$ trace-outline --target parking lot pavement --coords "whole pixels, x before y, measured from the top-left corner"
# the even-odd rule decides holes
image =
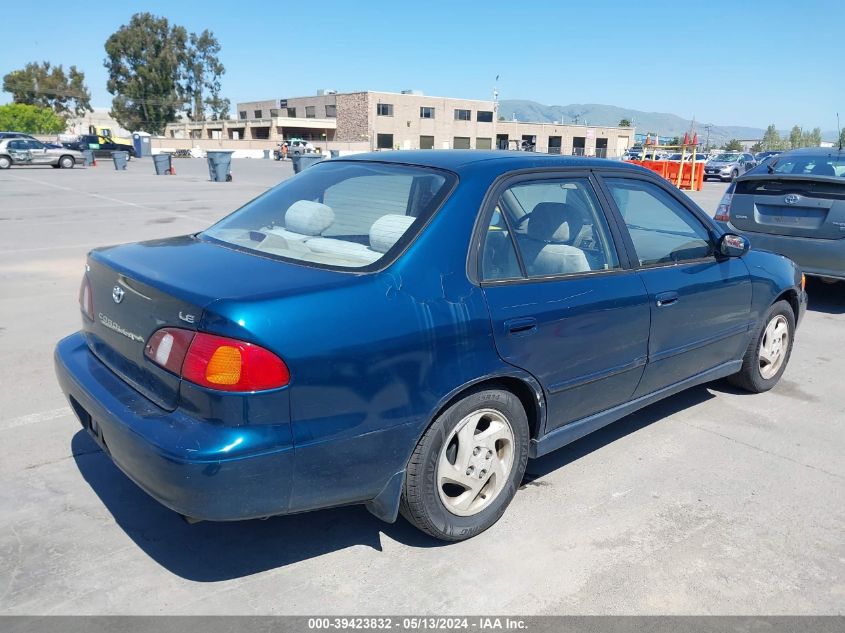
[[[729,184],[719,181],[710,180],[704,182],[702,191],[686,191],[684,192],[712,217],[715,213],[720,202]]]
[[[501,521],[481,536],[453,546],[431,541],[405,523],[382,524],[359,506],[250,522],[187,525],[128,481],[81,430],[57,387],[52,368],[52,346],[79,326],[77,294],[86,251],[93,246],[195,232],[291,173],[289,165],[263,160],[235,160],[232,183],[209,183],[204,160],[175,160],[176,177],[154,177],[151,161],[142,158],[120,174],[104,161],[94,170],[11,169],[0,173],[0,440],[0,614],[315,614],[319,613],[496,614],[604,613],[609,614],[836,614],[845,602],[845,406],[840,379],[845,373],[845,285],[809,284],[811,303],[785,377],[774,391],[759,396],[744,395],[720,383],[692,389],[637,413],[552,455],[530,462],[525,484]],[[725,185],[707,184],[699,202],[711,214]]]

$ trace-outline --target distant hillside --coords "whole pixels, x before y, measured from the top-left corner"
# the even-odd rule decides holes
[[[523,100],[502,100],[499,104],[499,114],[509,121],[515,113],[518,120],[525,121],[572,123],[577,115],[579,124],[616,126],[623,117],[631,120],[639,133],[655,132],[663,136],[681,136],[690,129],[691,121],[670,113],[645,112],[616,106],[596,104],[573,104],[561,106],[546,106],[533,101]],[[710,131],[710,142],[720,144],[731,139],[753,139],[762,137],[764,129],[741,126],[713,125]],[[699,134],[699,140],[703,142],[706,134],[703,121],[696,121],[696,128]]]

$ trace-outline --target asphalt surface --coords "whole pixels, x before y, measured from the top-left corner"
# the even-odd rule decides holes
[[[648,408],[530,465],[524,486],[499,524],[470,542],[446,545],[430,540],[402,521],[387,526],[357,507],[240,523],[188,525],[128,481],[81,430],[58,388],[51,365],[55,341],[79,328],[77,293],[87,250],[95,246],[196,232],[292,173],[290,165],[260,160],[235,160],[232,183],[209,183],[204,160],[175,160],[176,177],[155,177],[150,159],[141,159],[119,174],[104,160],[94,169],[20,168],[0,173],[0,614],[256,614],[842,614],[845,603],[845,402],[841,387],[845,368],[845,285],[809,284],[811,303],[783,381],[771,392],[753,397],[719,383],[692,389]],[[726,185],[709,182],[695,200],[712,214]]]

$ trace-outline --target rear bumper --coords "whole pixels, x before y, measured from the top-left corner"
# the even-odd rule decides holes
[[[845,239],[834,240],[774,235],[743,231],[728,224],[728,230],[740,233],[749,239],[753,249],[770,251],[790,258],[808,275],[845,279]]]
[[[181,514],[198,519],[223,521],[253,518],[285,513],[289,510],[293,473],[293,449],[289,424],[273,425],[226,426],[191,417],[178,410],[171,412],[160,409],[121,380],[90,353],[81,334],[77,333],[60,341],[54,353],[55,369],[60,385],[83,426],[118,467],[140,487],[162,504]]]

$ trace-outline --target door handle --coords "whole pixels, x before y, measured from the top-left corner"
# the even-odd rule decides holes
[[[671,291],[657,294],[655,298],[657,307],[663,307],[675,304],[679,298],[678,292]]]
[[[536,319],[530,317],[507,320],[504,324],[506,332],[509,336],[525,336],[534,333],[537,329],[537,324]]]

